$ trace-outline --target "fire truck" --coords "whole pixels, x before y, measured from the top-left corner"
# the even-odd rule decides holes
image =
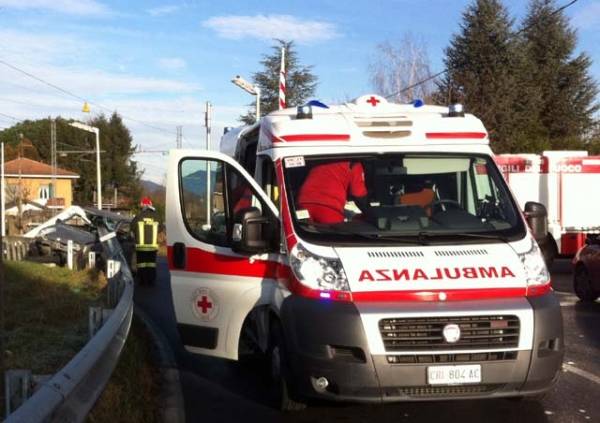
[[[531,154],[505,154],[495,156],[495,160],[520,205],[524,206],[527,201],[535,201],[545,205],[548,216],[548,232],[537,239],[549,264],[557,254],[572,256],[584,245],[587,235],[600,233],[600,200],[596,199],[600,184],[600,156],[588,156],[587,151],[545,151],[541,155]]]
[[[560,307],[551,287],[550,276],[534,236],[547,233],[545,206],[531,201],[519,207],[494,159],[482,121],[455,105],[447,107],[390,103],[378,95],[366,95],[346,104],[330,106],[317,102],[273,112],[255,124],[227,132],[221,140],[220,151],[174,150],[170,152],[167,188],[167,236],[172,295],[180,338],[188,352],[238,361],[251,354],[264,360],[277,406],[285,410],[297,409],[313,399],[362,402],[420,401],[539,396],[552,387],[560,372],[564,348]]]

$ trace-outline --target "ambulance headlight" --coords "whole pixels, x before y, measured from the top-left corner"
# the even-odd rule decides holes
[[[292,250],[290,256],[290,262],[291,268],[298,280],[303,284],[313,289],[326,291],[330,290],[339,291],[349,291],[349,285],[341,261],[337,258],[322,257],[312,253],[305,248],[301,244],[297,244]]]
[[[531,247],[529,251],[519,254],[522,263],[525,271],[527,286],[545,285],[550,282],[550,275],[545,263],[542,253],[537,243],[532,238],[531,243]]]

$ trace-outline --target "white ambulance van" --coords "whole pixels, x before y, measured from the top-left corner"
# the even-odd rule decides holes
[[[504,154],[495,156],[495,160],[520,205],[524,206],[527,201],[539,202],[546,207],[548,216],[548,233],[538,241],[549,263],[558,254],[572,256],[584,246],[587,235],[600,233],[600,201],[594,201],[596,187],[600,186],[600,156],[589,156],[587,151],[544,151],[541,155],[533,154]]]
[[[560,307],[551,288],[550,276],[532,233],[546,230],[544,206],[529,202],[523,215],[493,159],[485,128],[479,119],[464,113],[458,105],[448,107],[392,104],[377,95],[368,95],[346,104],[328,107],[319,103],[273,112],[254,125],[232,131],[222,138],[222,151],[173,150],[170,155],[167,190],[167,234],[172,293],[180,337],[188,352],[236,360],[248,349],[266,356],[280,407],[293,410],[308,399],[371,402],[489,398],[538,396],[553,386],[561,367],[564,345]],[[312,171],[330,163],[360,164],[367,193],[361,209],[349,189],[341,221],[323,223],[297,200]],[[328,178],[321,178],[323,189],[332,185]]]

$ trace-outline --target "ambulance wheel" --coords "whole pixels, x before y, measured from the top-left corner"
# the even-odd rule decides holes
[[[592,302],[596,300],[600,296],[600,292],[595,291],[592,286],[592,282],[589,273],[586,268],[582,265],[578,265],[575,270],[574,279],[574,289],[575,293],[580,300],[586,302]]]
[[[271,332],[269,353],[271,384],[271,397],[275,406],[282,411],[286,412],[299,411],[307,407],[305,404],[296,400],[293,396],[289,379],[289,368],[287,360],[287,354],[282,331],[279,322],[273,321],[271,328]]]

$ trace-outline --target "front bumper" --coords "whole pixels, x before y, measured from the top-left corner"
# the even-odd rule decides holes
[[[455,362],[446,364],[480,364],[482,377],[481,384],[465,385],[433,386],[427,384],[427,367],[433,364],[424,361],[435,360],[436,352],[414,352],[415,362],[407,364],[389,363],[387,356],[395,354],[378,351],[374,344],[373,335],[365,326],[369,316],[380,315],[381,305],[369,305],[315,300],[294,296],[287,297],[281,308],[281,315],[289,357],[291,376],[297,394],[303,397],[340,401],[373,402],[438,400],[524,396],[539,394],[551,388],[557,379],[561,365],[564,351],[560,305],[552,293],[539,297],[518,300],[533,312],[533,324],[522,328],[533,332],[530,336],[530,348],[512,351],[493,361],[477,361],[475,357],[467,362]],[[483,312],[494,303],[487,301],[417,304],[396,304],[386,306],[388,312],[393,309],[399,314],[408,309],[423,308],[432,310],[451,311],[459,314],[465,310],[473,311],[474,306]],[[326,377],[330,385],[321,390],[316,382],[319,377]],[[437,361],[434,365],[444,365]]]

